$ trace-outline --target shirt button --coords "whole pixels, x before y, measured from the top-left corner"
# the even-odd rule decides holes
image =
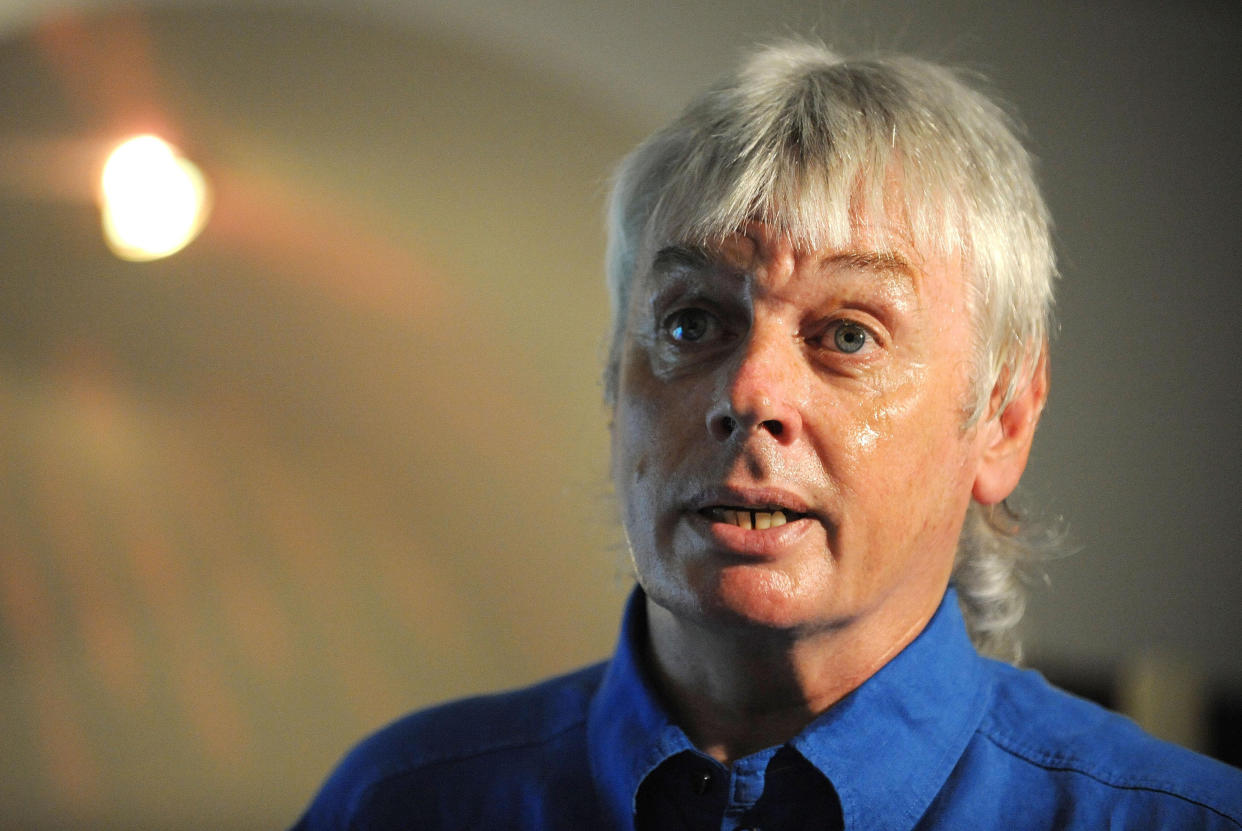
[[[692,788],[697,795],[705,795],[710,788],[712,783],[712,776],[710,772],[704,771],[695,775],[692,780]]]

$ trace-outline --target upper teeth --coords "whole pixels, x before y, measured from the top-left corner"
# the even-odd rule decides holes
[[[713,512],[718,520],[732,524],[745,529],[764,529],[781,526],[787,523],[787,518],[784,512],[780,510],[768,511],[758,511],[743,509],[727,509],[718,509]]]

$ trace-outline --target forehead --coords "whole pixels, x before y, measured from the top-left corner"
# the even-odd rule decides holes
[[[922,272],[905,253],[885,248],[851,247],[808,252],[782,248],[761,248],[750,238],[738,236],[713,244],[687,243],[683,242],[667,244],[655,251],[649,271],[658,279],[683,273],[721,268],[745,272],[786,259],[809,263],[819,269],[863,272],[904,278],[910,281],[916,281]]]
[[[648,275],[647,288],[652,291],[671,281],[728,275],[749,276],[761,271],[769,283],[799,275],[811,275],[828,287],[838,282],[855,280],[883,285],[898,284],[910,292],[917,293],[926,271],[940,264],[935,259],[921,256],[896,233],[857,233],[846,245],[807,249],[763,223],[755,222],[741,231],[704,241],[671,240],[648,249],[648,261],[642,271]]]

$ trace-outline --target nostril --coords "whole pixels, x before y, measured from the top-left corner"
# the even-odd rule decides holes
[[[779,420],[767,420],[762,423],[763,428],[767,430],[772,436],[780,436],[785,428]]]

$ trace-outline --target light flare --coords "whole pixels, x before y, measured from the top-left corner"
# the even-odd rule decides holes
[[[100,205],[104,235],[111,250],[120,258],[132,261],[150,261],[171,255],[188,245],[202,229],[210,212],[210,194],[208,185],[200,170],[167,142],[155,135],[141,135],[123,142],[108,157],[101,176]]]

